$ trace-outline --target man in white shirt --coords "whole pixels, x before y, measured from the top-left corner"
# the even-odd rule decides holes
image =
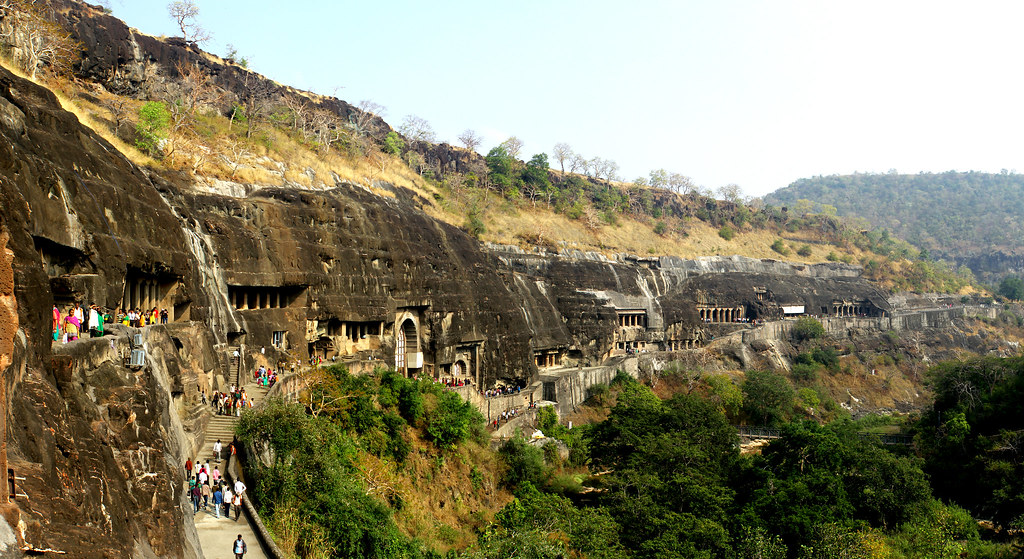
[[[226,486],[222,494],[223,496],[223,502],[225,506],[225,516],[230,518],[230,509],[232,501],[233,496],[230,488]]]

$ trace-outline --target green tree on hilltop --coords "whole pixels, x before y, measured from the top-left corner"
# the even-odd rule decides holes
[[[405,146],[404,142],[397,132],[392,131],[387,134],[384,143],[386,152],[396,156],[400,155]]]

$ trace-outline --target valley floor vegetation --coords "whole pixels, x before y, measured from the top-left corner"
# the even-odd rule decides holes
[[[771,372],[749,372],[738,386],[722,373],[689,378],[681,371],[672,372],[679,390],[659,391],[621,372],[610,385],[593,386],[587,407],[593,421],[568,428],[548,406],[536,411],[537,426],[550,438],[540,447],[517,435],[491,451],[482,417],[455,394],[429,381],[412,381],[382,368],[368,376],[352,376],[340,367],[327,368],[298,403],[275,401],[243,415],[237,434],[256,454],[248,463],[254,500],[281,545],[296,557],[624,558],[716,558],[769,559],[1019,557],[1024,550],[1018,531],[1024,527],[1024,416],[1018,410],[1024,394],[1024,358],[981,358],[935,366],[924,375],[935,394],[934,406],[905,422],[877,417],[853,421],[842,412],[812,421],[785,377]],[[735,423],[775,424],[782,434],[754,454],[741,453]],[[914,444],[886,444],[874,434],[898,426]],[[807,360],[827,367],[835,358],[822,351]]]

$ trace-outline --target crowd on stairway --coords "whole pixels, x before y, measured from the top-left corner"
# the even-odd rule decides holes
[[[212,510],[216,517],[220,518],[223,509],[225,517],[229,518],[233,510],[236,523],[241,515],[242,500],[246,490],[246,485],[239,479],[232,485],[222,476],[218,466],[211,467],[209,461],[204,464],[197,462],[193,463],[190,457],[185,463],[185,472],[188,479],[188,494],[193,507],[193,513],[197,514],[200,510],[207,511]],[[218,464],[220,460],[221,445],[219,439],[214,447]]]
[[[214,392],[213,396],[210,403],[216,415],[240,416],[243,409],[253,407],[253,400],[246,393],[245,388],[231,385],[229,392]]]
[[[279,378],[275,371],[264,366],[260,365],[257,369],[254,370],[253,377],[257,385],[268,388],[273,387]]]

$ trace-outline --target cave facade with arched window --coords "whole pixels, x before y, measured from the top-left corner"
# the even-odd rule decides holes
[[[424,311],[416,308],[398,308],[393,326],[394,348],[394,364],[395,370],[404,375],[410,377],[422,374],[424,367],[424,341],[422,336],[421,319]]]

